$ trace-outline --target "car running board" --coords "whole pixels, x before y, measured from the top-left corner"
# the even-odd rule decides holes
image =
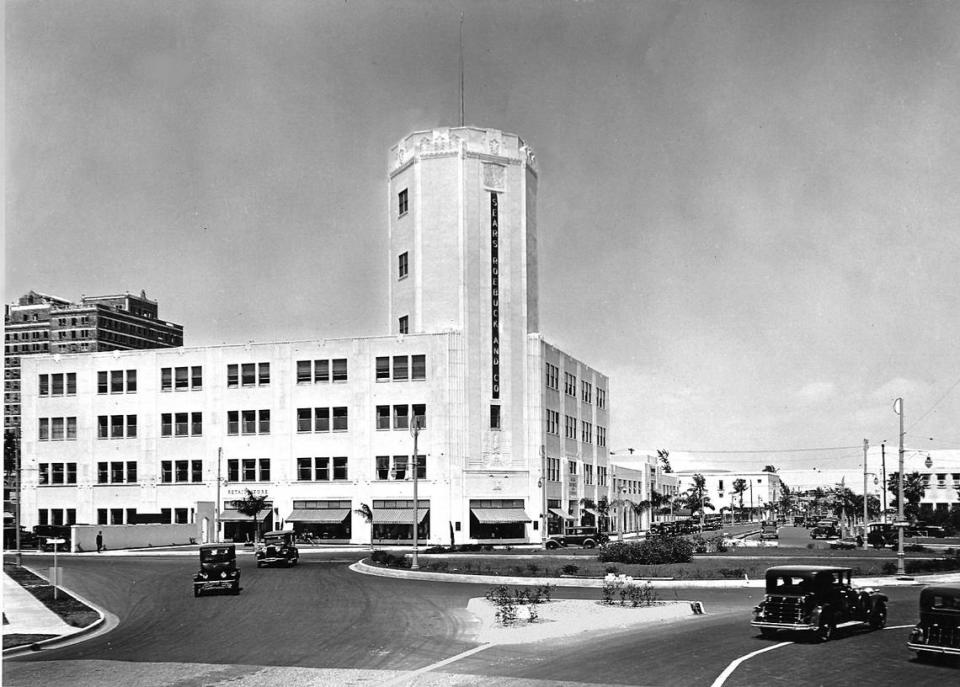
[[[855,620],[851,621],[847,621],[842,623],[837,623],[836,628],[838,629],[862,625],[864,621]]]

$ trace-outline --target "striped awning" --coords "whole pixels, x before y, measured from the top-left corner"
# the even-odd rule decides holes
[[[286,518],[287,522],[316,523],[342,523],[350,514],[350,509],[294,509]]]
[[[413,508],[407,509],[382,508],[384,509],[373,509],[373,522],[387,524],[411,524],[414,516],[414,512]],[[419,520],[417,521],[421,523],[426,519],[429,509],[425,508],[421,508],[418,512]]]
[[[471,511],[480,523],[505,523],[528,522],[532,520],[522,508],[472,508]]]
[[[573,516],[557,508],[548,508],[549,512],[555,515],[564,519],[572,520],[576,519]]]
[[[253,516],[245,515],[236,510],[230,509],[232,510],[226,510],[220,513],[219,520],[222,522],[253,522]],[[259,522],[263,522],[266,518],[272,514],[272,509],[265,509],[258,512],[256,519]]]

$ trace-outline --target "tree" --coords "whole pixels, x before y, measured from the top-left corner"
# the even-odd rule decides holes
[[[778,502],[779,510],[785,517],[792,511],[794,502],[794,497],[788,485],[781,480],[780,485],[780,495]]]
[[[354,513],[361,517],[370,527],[370,535],[371,550],[373,550],[373,512],[369,505],[365,503],[361,503],[359,507],[354,510]]]
[[[686,506],[693,515],[699,512],[702,530],[705,514],[705,509],[715,510],[714,506],[710,501],[710,497],[707,496],[706,479],[702,474],[698,473],[693,475],[693,484],[688,488],[686,498]]]
[[[267,508],[267,499],[266,495],[260,496],[254,495],[250,489],[246,489],[246,497],[242,499],[237,499],[232,502],[232,506],[239,512],[244,515],[252,517],[254,521],[254,541],[259,541],[259,525],[258,516],[260,512]]]
[[[632,507],[639,520],[642,519],[642,514],[649,509],[652,513],[661,511],[662,507],[670,501],[669,497],[659,493],[655,490],[651,490],[651,497],[634,504]]]
[[[739,478],[733,481],[732,488],[733,490],[739,497],[740,518],[742,522],[743,517],[742,513],[743,509],[743,502],[744,494],[748,488],[747,480],[743,478]]]
[[[767,465],[763,468],[762,472],[775,473],[779,472],[778,471],[778,470],[775,466],[771,465]]]
[[[919,505],[925,493],[926,481],[920,473],[916,471],[904,476],[904,516],[909,520],[916,520],[919,514],[920,509]],[[887,489],[893,496],[890,505],[894,508],[898,508],[898,488],[899,472],[894,472],[888,475]]]
[[[669,460],[669,451],[664,449],[658,449],[657,452],[658,458],[663,470],[663,472],[668,474],[673,472],[673,470]]]

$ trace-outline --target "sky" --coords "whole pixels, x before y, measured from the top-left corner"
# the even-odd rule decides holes
[[[518,134],[533,147],[539,164],[540,318],[545,339],[610,376],[610,449],[670,450],[676,468],[815,469],[862,465],[862,440],[896,446],[900,430],[893,400],[903,398],[905,445],[918,450],[960,448],[960,49],[960,2],[801,0],[656,2],[358,1],[8,0],[5,4],[5,303],[33,289],[67,298],[145,290],[167,320],[184,324],[186,346],[377,335],[387,332],[387,165],[389,148],[409,132],[459,123],[459,29],[462,10],[465,122]]]

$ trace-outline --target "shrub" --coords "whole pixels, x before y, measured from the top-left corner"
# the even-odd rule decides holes
[[[607,565],[604,570],[606,574],[613,574],[615,575],[619,573],[619,568],[615,565]]]
[[[570,575],[575,575],[579,570],[579,566],[572,564],[565,564],[562,568],[563,574]]]
[[[717,571],[721,578],[730,579],[736,579],[744,577],[746,574],[746,569],[742,568],[721,568]]]
[[[491,589],[486,593],[485,598],[497,607],[495,616],[501,624],[506,625],[515,621],[517,617],[517,600],[515,595],[510,593],[510,590],[504,585],[500,585]]]
[[[531,576],[536,576],[540,569],[539,565],[533,562],[531,562],[526,565],[526,569]]]
[[[691,561],[694,550],[694,544],[685,538],[677,537],[657,537],[652,539],[639,542],[613,542],[602,546],[598,555],[598,560],[602,562],[616,562],[632,564],[654,565],[672,563],[685,563]]]
[[[656,592],[649,582],[642,583],[628,576],[608,574],[604,580],[604,584],[601,588],[601,601],[605,604],[613,604],[615,598],[619,598],[620,605],[626,605],[628,598],[632,607],[653,605],[658,599]]]

